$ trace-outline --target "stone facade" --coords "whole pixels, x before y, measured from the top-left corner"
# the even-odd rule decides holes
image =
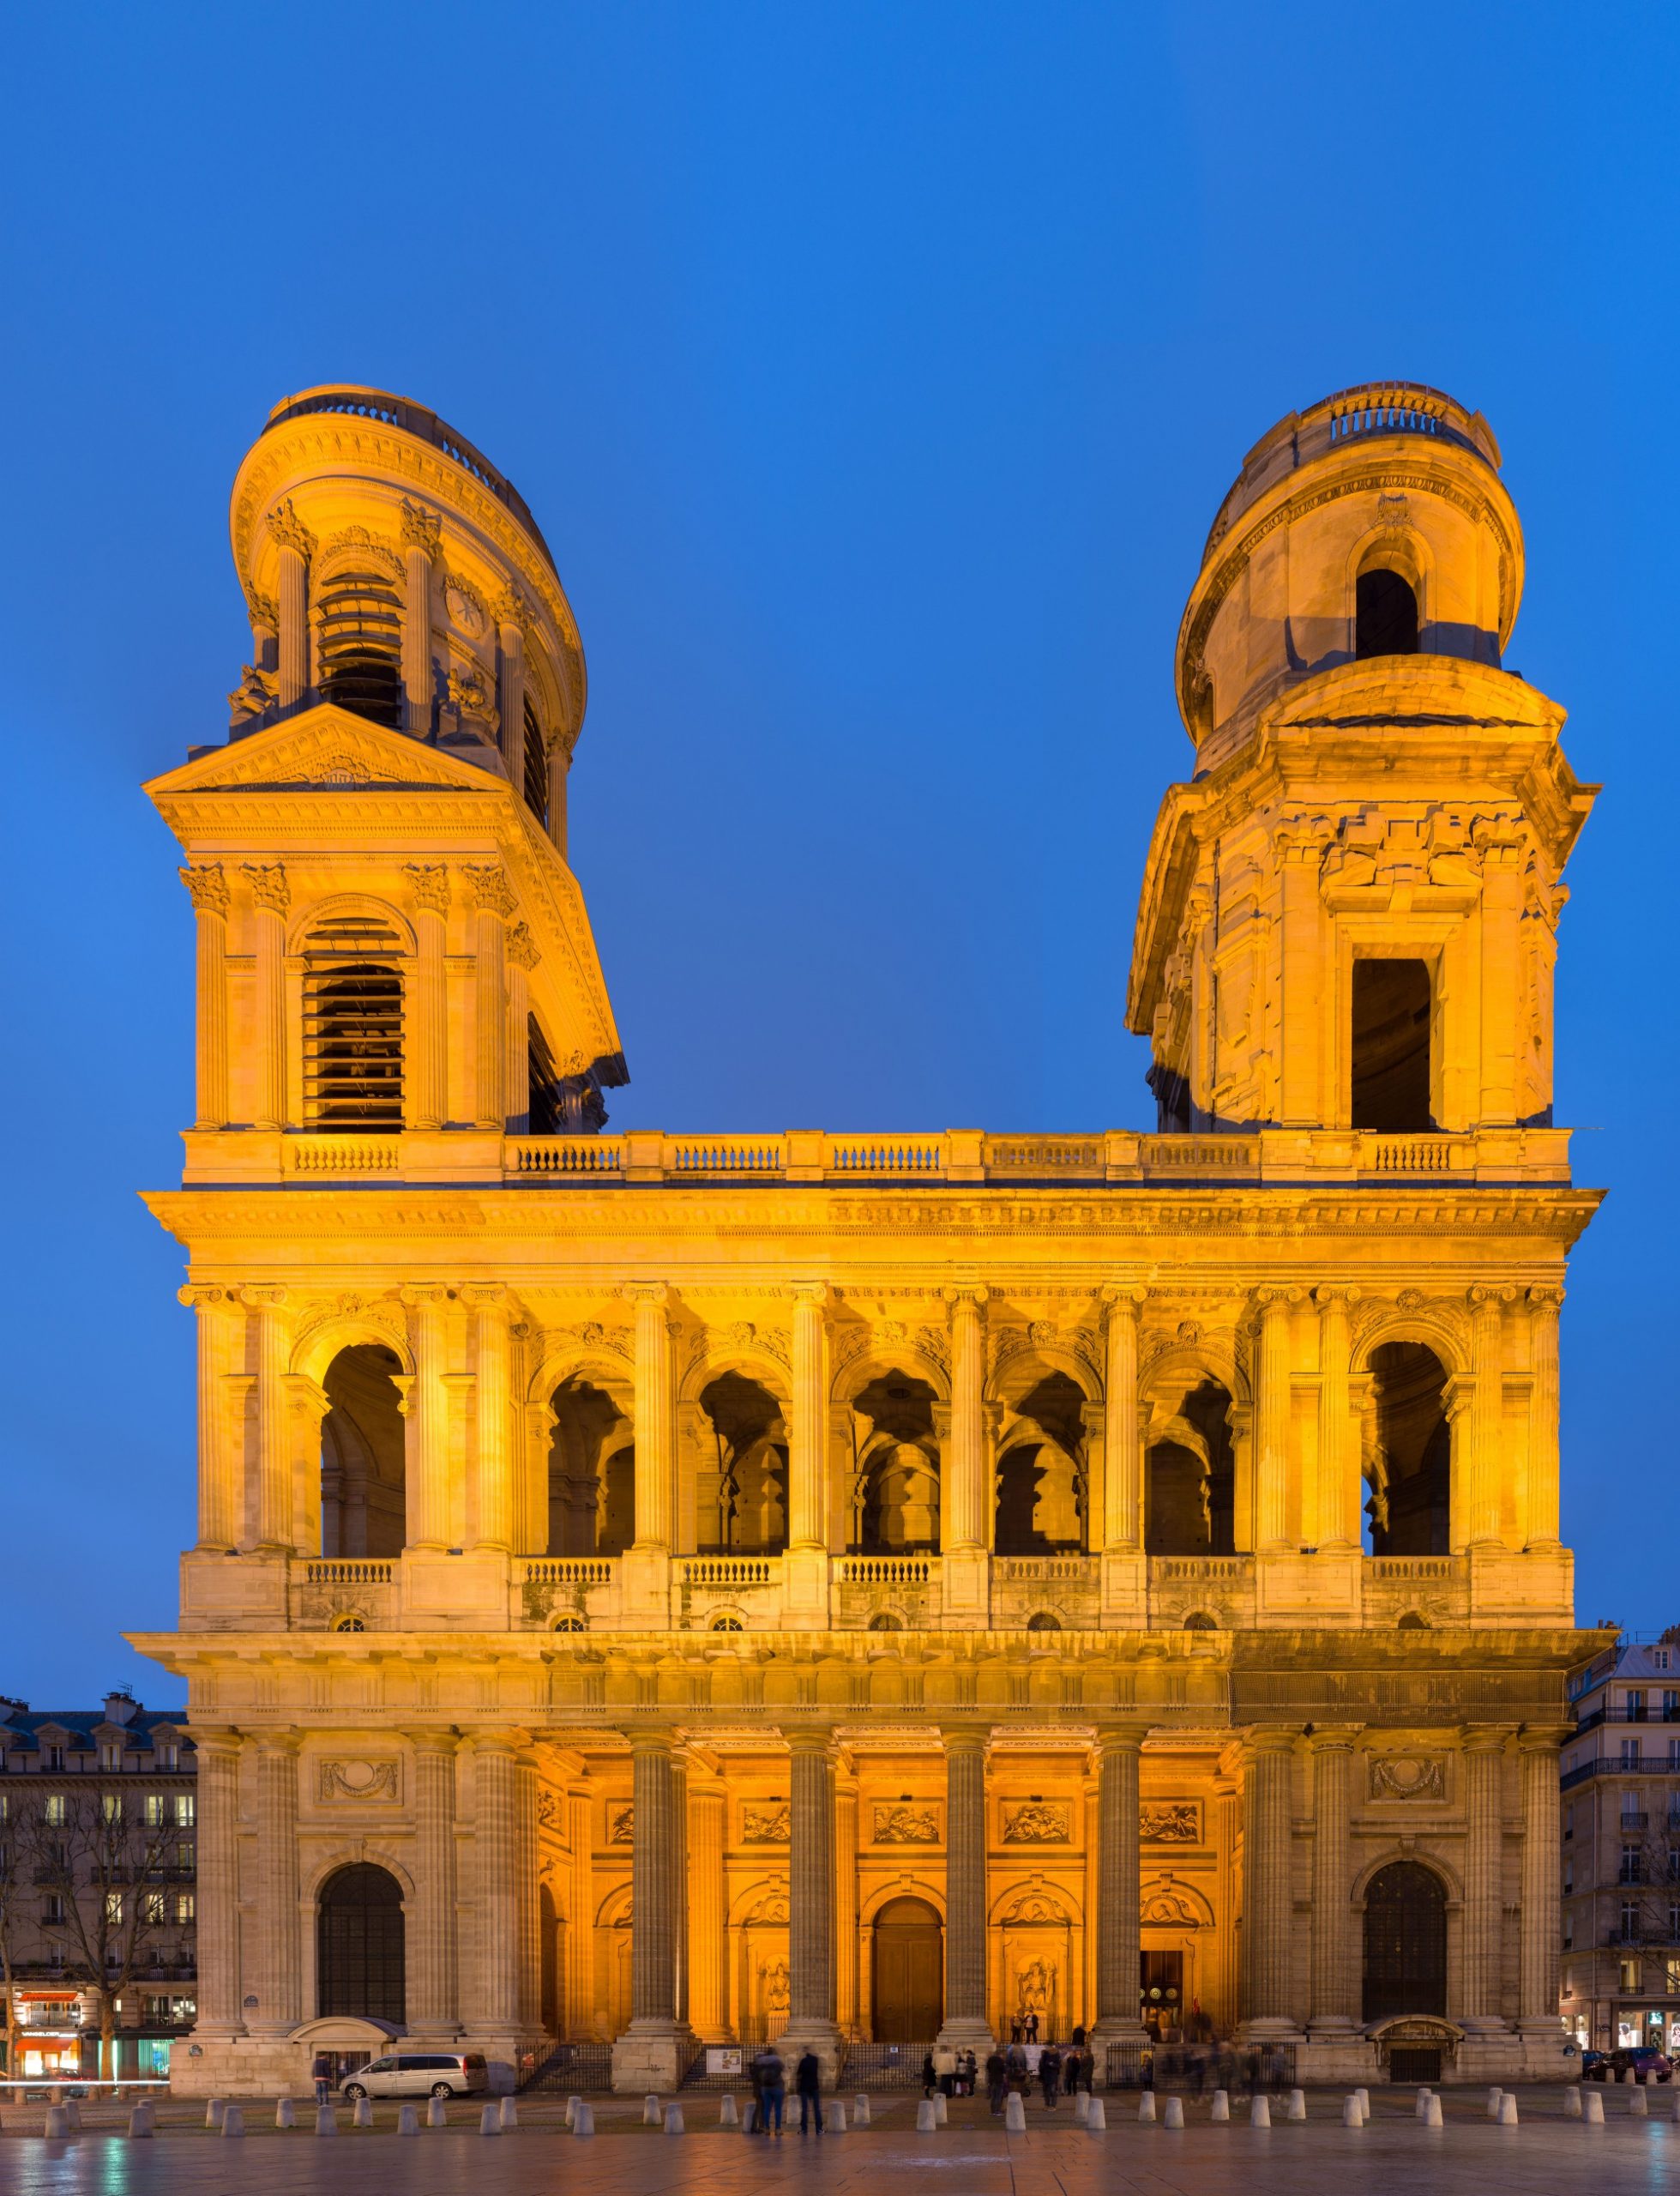
[[[149,1202],[186,1249],[200,1339],[199,1540],[183,1559],[180,1629],[137,1643],[188,1680],[201,1767],[201,2013],[190,2078],[227,2093],[301,2084],[311,2049],[407,2036],[538,2060],[555,2040],[611,2043],[621,2086],[669,2086],[701,2042],[785,2036],[836,2063],[847,2043],[1093,2028],[1105,2046],[1197,2024],[1293,2045],[1303,2075],[1382,2078],[1396,2042],[1442,2054],[1442,2078],[1513,2078],[1559,2065],[1557,1770],[1569,1667],[1586,1652],[1558,1530],[1557,1329],[1566,1255],[1594,1209],[1551,1120],[1551,970],[1563,864],[1592,799],[1562,757],[1557,708],[1498,665],[1520,592],[1521,540],[1486,425],[1430,390],[1358,391],[1286,421],[1252,452],[1213,533],[1180,638],[1180,693],[1197,768],[1166,796],[1143,885],[1129,1015],[1154,1046],[1158,1133],[603,1133],[602,1097],[625,1070],[557,808],[583,700],[575,632],[542,540],[512,488],[431,414],[370,391],[319,391],[280,407],[239,472],[232,530],[256,638],[233,736],[149,788],[183,848],[200,930],[199,1095],[183,1187]],[[534,691],[537,751],[509,738]]]

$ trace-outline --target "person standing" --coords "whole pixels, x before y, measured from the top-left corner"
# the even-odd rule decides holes
[[[316,2100],[318,2108],[328,2102],[334,2069],[332,2059],[326,2053],[319,2053],[314,2058],[311,2068],[311,2078],[314,2084]]]
[[[772,2046],[765,2053],[761,2062],[762,2074],[761,2125],[768,2136],[773,2121],[777,2135],[782,2133],[785,2104],[785,2063]]]
[[[803,2136],[808,2132],[810,2123],[814,2121],[816,2133],[820,2136],[823,2132],[821,2097],[821,2063],[816,2054],[808,2048],[800,2058],[795,2069],[795,2088],[799,2102],[799,2131]]]
[[[994,2115],[1001,2114],[1004,2111],[1009,2075],[1008,2063],[1002,2049],[993,2048],[985,2065],[990,2109]]]
[[[1061,2079],[1061,2064],[1059,2055],[1054,2045],[1046,2045],[1041,2053],[1039,2066],[1039,2075],[1046,2109],[1053,2108],[1057,2101]]]

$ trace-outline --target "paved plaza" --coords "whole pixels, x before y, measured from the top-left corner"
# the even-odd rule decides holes
[[[925,2171],[964,2196],[1107,2196],[1117,2191],[1190,2196],[1340,2196],[1427,2189],[1432,2196],[1607,2196],[1674,2185],[1680,2174],[1680,2135],[1669,2090],[1653,2092],[1649,2120],[1628,2117],[1626,2094],[1611,2089],[1602,2127],[1566,2118],[1558,2090],[1519,2091],[1520,2126],[1490,2123],[1482,2091],[1447,2095],[1444,2127],[1428,2130],[1415,2119],[1412,2091],[1373,2092],[1371,2122],[1358,2131],[1340,2125],[1340,2094],[1312,2093],[1307,2121],[1253,2129],[1243,2108],[1229,2126],[1210,2125],[1206,2106],[1189,2106],[1183,2132],[1136,2123],[1135,2098],[1111,2096],[1111,2127],[1094,2134],[1071,2127],[1064,2111],[1032,2113],[1026,2134],[1009,2135],[980,2108],[960,2103],[937,2134],[917,2134],[913,2096],[873,2100],[874,2127],[837,2137],[756,2139],[718,2127],[715,2095],[683,2100],[690,2133],[677,2139],[644,2125],[634,2100],[597,2099],[594,2141],[572,2139],[563,2124],[563,2099],[521,2103],[519,2129],[492,2140],[479,2134],[478,2107],[455,2109],[447,2129],[399,2139],[394,2104],[378,2109],[373,2130],[352,2131],[344,2113],[338,2140],[323,2142],[310,2127],[280,2134],[260,2108],[247,2107],[249,2134],[234,2144],[206,2131],[202,2110],[166,2104],[154,2139],[129,2142],[120,2134],[125,2115],[84,2105],[84,2133],[69,2144],[41,2140],[42,2106],[6,2106],[0,2145],[0,2188],[7,2192],[136,2192],[136,2196],[292,2196],[292,2192],[412,2192],[417,2196],[472,2187],[477,2196],[510,2196],[578,2187],[593,2196],[862,2196]]]

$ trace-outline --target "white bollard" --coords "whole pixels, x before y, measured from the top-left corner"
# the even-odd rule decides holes
[[[834,2133],[846,2133],[846,2117],[845,2104],[837,2099],[831,2102],[825,2115],[824,2126],[827,2131]]]
[[[1231,2118],[1229,2094],[1224,2088],[1216,2088],[1212,2096],[1210,2120],[1214,2122],[1229,2122]]]
[[[1680,2090],[1677,2090],[1674,2098],[1672,2112],[1672,2117],[1677,2123],[1680,2125]]]
[[[1415,2104],[1415,2116],[1420,2122],[1427,2118],[1426,2109],[1427,2101],[1432,2091],[1426,2086],[1420,2086],[1418,2091]]]
[[[1597,2090],[1583,2090],[1581,2106],[1583,2123],[1588,2125],[1603,2126],[1605,2118],[1603,2096]]]
[[[722,2127],[739,2127],[740,2117],[735,2096],[726,2093],[721,2099],[719,2115],[719,2125]]]
[[[69,2127],[74,2134],[81,2134],[82,2127],[79,2100],[71,2096],[66,2100],[64,2108],[68,2115]]]
[[[295,2126],[295,2107],[292,2100],[288,2097],[276,2100],[274,2123],[277,2129],[292,2129]]]
[[[1370,2116],[1370,2093],[1368,2088],[1362,2086],[1356,2089],[1354,2093],[1358,2097],[1364,2119],[1368,2121]]]
[[[221,2132],[224,2138],[243,2138],[245,2133],[242,2109],[238,2103],[230,2103],[226,2106],[223,2115]]]
[[[370,2097],[364,2096],[355,2098],[352,2114],[352,2126],[358,2128],[372,2128],[373,2123],[372,2101]]]
[[[658,2096],[653,2093],[647,2093],[644,2099],[643,2124],[658,2127],[663,2124],[663,2111],[661,2101]]]
[[[226,2105],[221,2098],[214,2097],[207,2102],[204,2124],[208,2128],[220,2129]]]
[[[867,2094],[859,2092],[855,2096],[853,2108],[853,2126],[859,2128],[871,2126],[871,2115],[870,2102]]]
[[[1156,2100],[1153,2090],[1145,2090],[1141,2093],[1137,2115],[1139,2123],[1152,2122],[1157,2120]]]
[[[487,2102],[483,2106],[481,2113],[480,2133],[482,2136],[501,2136],[502,2129],[499,2105],[495,2102]]]
[[[1250,2107],[1250,2125],[1254,2127],[1269,2128],[1272,2125],[1268,2098],[1262,2093],[1253,2096]]]
[[[142,2103],[135,2105],[131,2110],[129,2120],[128,2133],[130,2140],[154,2137],[155,2123],[152,2114],[148,2106]]]
[[[1185,2125],[1183,2102],[1178,2096],[1173,2096],[1165,2100],[1163,2124],[1165,2128],[1182,2130]]]
[[[1622,2074],[1617,2078],[1623,2083],[1628,2084],[1633,2084],[1636,2078],[1635,2069],[1630,2066],[1623,2071]]]
[[[1004,2120],[1006,2133],[1023,2133],[1027,2130],[1024,2101],[1020,2092],[1011,2090],[1006,2100]]]
[[[942,2127],[948,2124],[948,2100],[943,2090],[936,2090],[931,2100],[934,2108],[936,2125]]]
[[[319,2137],[336,2136],[339,2131],[334,2109],[330,2104],[322,2104],[316,2108],[315,2133]]]
[[[1500,2103],[1503,2093],[1502,2090],[1497,2087],[1490,2088],[1486,2107],[1486,2115],[1490,2120],[1497,2121]]]
[[[1090,2102],[1086,2125],[1088,2130],[1094,2132],[1106,2132],[1105,2102],[1101,2096],[1092,2096]]]
[[[682,2135],[685,2131],[683,2112],[680,2104],[674,2102],[665,2108],[663,2117],[663,2131],[668,2136]]]
[[[516,2098],[511,2092],[503,2096],[500,2100],[501,2126],[504,2132],[518,2127],[518,2120]]]
[[[917,2132],[936,2132],[937,2124],[933,2101],[929,2097],[923,2097],[917,2105]]]
[[[1502,2094],[1498,2115],[1498,2124],[1504,2126],[1515,2126],[1520,2123],[1516,2100],[1514,2093],[1506,2092]]]
[[[1306,2101],[1304,2090],[1297,2086],[1290,2090],[1286,2103],[1285,2117],[1289,2121],[1301,2121],[1307,2118]]]
[[[1427,2127],[1440,2128],[1445,2127],[1441,2098],[1436,2095],[1431,2093],[1427,2096],[1424,2123]]]
[[[400,2108],[397,2131],[400,2136],[418,2136],[421,2131],[417,2107],[412,2102],[403,2102]]]
[[[1357,2093],[1350,2093],[1345,2099],[1342,2118],[1344,2127],[1362,2127],[1365,2125],[1365,2116],[1360,2106]]]
[[[69,2140],[71,2132],[69,2116],[64,2105],[56,2103],[48,2105],[43,2131],[45,2140]]]
[[[1581,2118],[1581,2092],[1579,2084],[1566,2084],[1563,2093],[1563,2109],[1565,2117]]]
[[[441,2096],[431,2096],[427,2102],[426,2124],[429,2127],[443,2127],[447,2126],[447,2100]]]
[[[1631,2116],[1648,2117],[1648,2104],[1646,2092],[1643,2087],[1636,2086],[1630,2092],[1629,2102],[1629,2111]]]
[[[593,2137],[595,2132],[593,2103],[587,2100],[580,2100],[574,2119],[572,2132],[575,2137]]]
[[[61,2104],[64,2100],[64,2093],[63,2084],[54,2084],[48,2090],[48,2104]]]
[[[1090,2097],[1087,2092],[1081,2090],[1075,2093],[1073,2102],[1073,2121],[1075,2125],[1082,2127],[1087,2124]]]

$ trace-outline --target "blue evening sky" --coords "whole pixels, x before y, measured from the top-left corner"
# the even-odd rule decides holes
[[[1336,5],[827,4],[176,4],[9,9],[0,134],[6,920],[4,1547],[0,1690],[64,1705],[126,1679],[154,1702],[178,1697],[117,1635],[168,1624],[193,1512],[193,1322],[175,1301],[182,1258],[135,1195],[174,1179],[190,1096],[192,924],[172,842],[137,787],[223,729],[248,636],[226,540],[226,495],[238,460],[281,394],[333,378],[382,385],[435,407],[509,473],[540,518],[582,627],[593,697],[572,786],[573,838],[635,1082],[612,1105],[617,1126],[1069,1130],[1149,1125],[1145,1048],[1121,1023],[1140,864],[1162,787],[1190,763],[1171,692],[1173,636],[1210,517],[1246,449],[1280,413],[1362,378],[1409,376],[1450,389],[1493,422],[1528,538],[1529,588],[1508,662],[1570,709],[1569,758],[1606,789],[1572,866],[1559,980],[1559,1119],[1579,1125],[1577,1177],[1614,1192],[1575,1261],[1564,1326],[1565,1534],[1579,1551],[1579,1614],[1650,1631],[1676,1619],[1676,1135],[1674,602],[1677,14],[1666,7],[1463,4],[1427,18]]]

